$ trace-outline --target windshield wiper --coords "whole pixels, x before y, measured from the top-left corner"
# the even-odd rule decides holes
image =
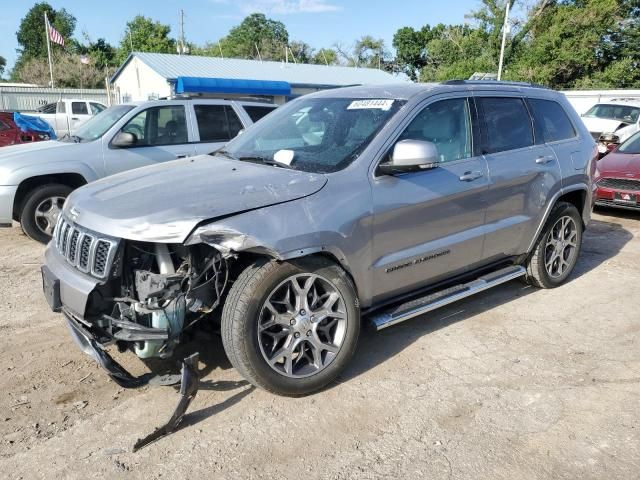
[[[276,166],[289,169],[293,169],[293,167],[289,164],[281,162],[268,158],[260,156],[243,156],[238,158],[238,160],[256,163],[260,163],[268,165]]]
[[[59,141],[72,141],[75,143],[81,143],[82,139],[82,138],[76,135],[71,135],[67,133],[62,136],[63,137],[58,138]]]

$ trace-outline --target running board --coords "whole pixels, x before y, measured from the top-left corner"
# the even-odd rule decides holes
[[[482,276],[468,283],[457,285],[396,306],[388,310],[372,315],[371,320],[374,327],[377,331],[434,310],[493,287],[525,275],[526,271],[523,266],[510,266]]]

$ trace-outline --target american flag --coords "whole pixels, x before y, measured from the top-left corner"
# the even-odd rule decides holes
[[[53,27],[47,19],[47,24],[49,35],[50,41],[54,43],[58,44],[64,47],[65,44],[63,36]]]

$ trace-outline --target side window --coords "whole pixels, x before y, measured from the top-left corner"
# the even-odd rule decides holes
[[[243,107],[246,112],[254,123],[261,119],[269,113],[273,111],[277,107],[269,106],[254,106],[244,105]]]
[[[8,125],[4,122],[1,119],[0,121],[0,131],[6,130],[10,129],[9,125]]]
[[[64,101],[59,101],[61,102],[57,102],[57,113],[66,113],[66,105]]]
[[[188,136],[186,122],[185,110],[183,106],[176,105],[172,106],[154,107],[145,110],[134,116],[122,129],[123,132],[131,133],[135,135],[137,139],[136,146],[156,146],[178,144],[183,144],[188,142]]]
[[[530,117],[523,100],[519,98],[493,97],[480,97],[476,99],[484,116],[484,124],[486,132],[487,142],[486,149],[488,153],[493,153],[521,148],[533,145],[533,134]]]
[[[399,140],[409,139],[414,140],[420,140],[432,142],[436,145],[441,162],[445,162],[472,157],[472,139],[471,118],[468,100],[463,97],[435,102],[423,109],[412,121],[401,135]]]
[[[81,115],[86,115],[88,114],[87,103],[85,102],[72,102],[72,114]]]
[[[238,117],[233,109],[227,105],[217,105],[195,104],[194,109],[200,135],[200,140],[204,142],[225,142],[235,137],[243,127]]]
[[[575,129],[561,105],[554,101],[537,99],[528,99],[534,118],[534,122],[536,133],[536,139],[545,142],[552,142],[567,139],[574,138],[576,135]]]
[[[96,115],[104,110],[106,108],[102,105],[97,103],[91,102],[90,101],[90,106],[92,114],[92,115]]]
[[[38,111],[45,114],[56,113],[56,103],[51,103],[39,108]],[[64,102],[59,102],[62,103]]]

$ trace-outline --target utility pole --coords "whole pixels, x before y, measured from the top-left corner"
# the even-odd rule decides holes
[[[188,48],[187,50],[184,32],[184,10],[181,9],[179,13],[180,13],[180,38],[178,48],[178,54],[181,55],[188,53]]]
[[[499,62],[498,75],[497,80],[499,81],[501,80],[503,65],[504,57],[504,53],[508,28],[509,11],[510,7],[511,0],[507,0],[506,5],[505,18],[503,28],[503,32],[501,48]]]

